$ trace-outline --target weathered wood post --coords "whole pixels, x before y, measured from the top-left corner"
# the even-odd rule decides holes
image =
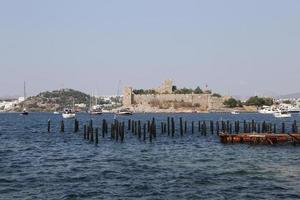
[[[126,123],[122,122],[122,126],[121,137],[121,143],[125,142],[124,141],[125,135],[125,124]]]
[[[129,119],[128,122],[128,131],[132,130],[131,129],[131,119]]]
[[[49,118],[48,121],[48,126],[47,124],[48,128],[47,126],[48,133],[50,133],[51,122]]]
[[[282,122],[282,133],[285,133],[285,124],[286,123]]]
[[[149,141],[152,142],[153,132],[153,128],[154,124],[152,123],[151,122],[149,129],[150,130],[149,133]]]
[[[165,133],[164,132],[163,128],[165,127],[163,127],[164,125],[162,121],[161,124],[161,134]]]
[[[89,125],[92,130],[93,127],[93,120],[90,120],[90,121]]]
[[[61,127],[60,132],[63,133],[64,131],[64,121],[62,119],[61,123]]]
[[[105,119],[103,119],[102,122],[102,136],[104,139],[105,133]]]
[[[170,117],[168,117],[167,120],[167,131],[169,137],[170,135]]]
[[[119,122],[116,120],[115,121],[115,138],[118,143],[119,138],[120,126]]]
[[[183,122],[181,116],[180,118],[180,133],[182,137],[183,135]]]
[[[175,122],[173,116],[171,120],[172,130],[172,137],[174,137],[175,131]]]
[[[111,123],[111,140],[114,140],[115,138],[114,133],[115,135],[115,128],[114,123]]]
[[[131,132],[134,133],[135,129],[134,131],[134,127],[135,123],[134,120],[132,120],[131,125]]]
[[[92,126],[90,129],[90,142],[94,142],[94,134],[93,136],[94,128]]]
[[[267,122],[263,121],[262,126],[262,133],[266,133],[266,123]]]
[[[230,127],[229,123],[230,123],[228,119],[226,123],[227,133],[230,133]]]
[[[247,128],[246,125],[247,127],[246,121],[245,119],[243,122],[243,132],[246,133],[247,133]]]
[[[98,137],[98,132],[99,132],[98,128],[96,128],[95,138],[95,142],[97,145],[99,140]]]
[[[203,133],[206,137],[207,132],[207,128],[206,123],[204,120],[202,126],[203,124]]]
[[[157,131],[156,127],[156,123],[155,118],[152,119],[153,127],[153,138],[156,138],[156,129]]]
[[[134,129],[134,134],[137,135],[138,131],[138,123],[139,122],[135,121],[134,127],[135,131]]]
[[[150,133],[151,129],[151,124],[149,119],[147,122],[147,132]]]
[[[222,119],[221,122],[221,129],[224,134],[226,131],[225,123]]]
[[[219,131],[219,123],[220,122],[216,121],[216,132],[218,136],[220,132]]]
[[[212,136],[214,133],[214,124],[212,120],[210,122],[210,129]]]
[[[192,135],[194,132],[194,122],[193,120],[191,125],[192,127],[191,126],[192,131]]]
[[[232,134],[232,123],[230,123],[229,126],[229,133]]]
[[[277,123],[274,123],[273,128],[273,133],[275,133],[275,135],[277,131],[276,124]]]
[[[87,125],[87,133],[86,137],[87,135],[86,139],[89,140],[90,140],[90,127],[91,126]]]
[[[141,121],[139,119],[138,124],[138,138],[141,139]]]
[[[145,142],[146,138],[146,124],[144,122],[143,129],[143,139]]]
[[[184,133],[187,133],[187,121],[185,121],[184,126]]]
[[[87,129],[86,125],[84,125],[84,139],[86,139]]]

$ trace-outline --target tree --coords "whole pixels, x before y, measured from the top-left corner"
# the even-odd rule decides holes
[[[241,107],[242,105],[240,101],[233,98],[231,98],[225,101],[224,102],[223,104],[228,107],[230,108]]]
[[[195,94],[203,94],[203,93],[202,89],[198,86],[194,91]]]
[[[213,97],[217,97],[220,98],[221,96],[221,95],[217,93],[213,93],[212,95]]]
[[[265,98],[256,96],[252,96],[254,97],[250,97],[246,102],[246,105],[251,106],[255,106],[260,107],[265,105],[269,106],[273,105],[273,99],[271,98]]]

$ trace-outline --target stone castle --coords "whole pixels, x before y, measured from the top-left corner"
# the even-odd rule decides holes
[[[179,110],[184,111],[192,110],[195,111],[217,111],[225,108],[223,102],[230,97],[217,97],[212,95],[208,93],[198,94],[175,94],[173,91],[173,82],[170,80],[165,80],[163,84],[157,88],[152,89],[157,93],[153,94],[135,94],[132,87],[125,87],[123,93],[123,106],[129,108],[133,108],[139,111],[153,111],[153,108],[156,107],[161,110],[166,109],[177,111]]]

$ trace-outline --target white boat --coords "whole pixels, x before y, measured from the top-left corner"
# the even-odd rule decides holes
[[[57,112],[59,111],[56,111],[52,113],[55,114],[56,114],[56,115],[61,113]]]
[[[68,108],[65,108],[63,113],[62,116],[63,118],[68,119],[75,118],[76,115],[74,111],[74,107],[75,103],[74,102],[74,97],[73,100],[73,110]]]
[[[232,111],[231,114],[236,115],[241,114],[237,111]]]
[[[132,115],[133,113],[130,109],[126,108],[122,109],[121,109],[116,112],[116,114],[121,115]]]
[[[65,109],[62,115],[62,117],[66,119],[75,118],[76,115],[75,112],[74,112],[70,109]]]
[[[274,117],[279,118],[290,118],[291,117],[291,113],[290,113],[286,111],[279,111],[274,113]]]
[[[258,110],[259,113],[264,114],[274,114],[275,111],[272,107],[268,106],[263,106],[262,108]]]

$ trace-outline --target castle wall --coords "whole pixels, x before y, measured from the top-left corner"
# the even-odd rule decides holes
[[[133,95],[133,101],[132,99],[133,104],[139,106],[139,105],[144,106],[151,106],[151,102],[155,101],[162,102],[179,102],[190,103],[194,105],[203,110],[207,110],[220,108],[224,107],[223,103],[224,99],[221,97],[222,98],[213,97],[209,94],[159,94],[157,95],[151,94],[147,95]]]

